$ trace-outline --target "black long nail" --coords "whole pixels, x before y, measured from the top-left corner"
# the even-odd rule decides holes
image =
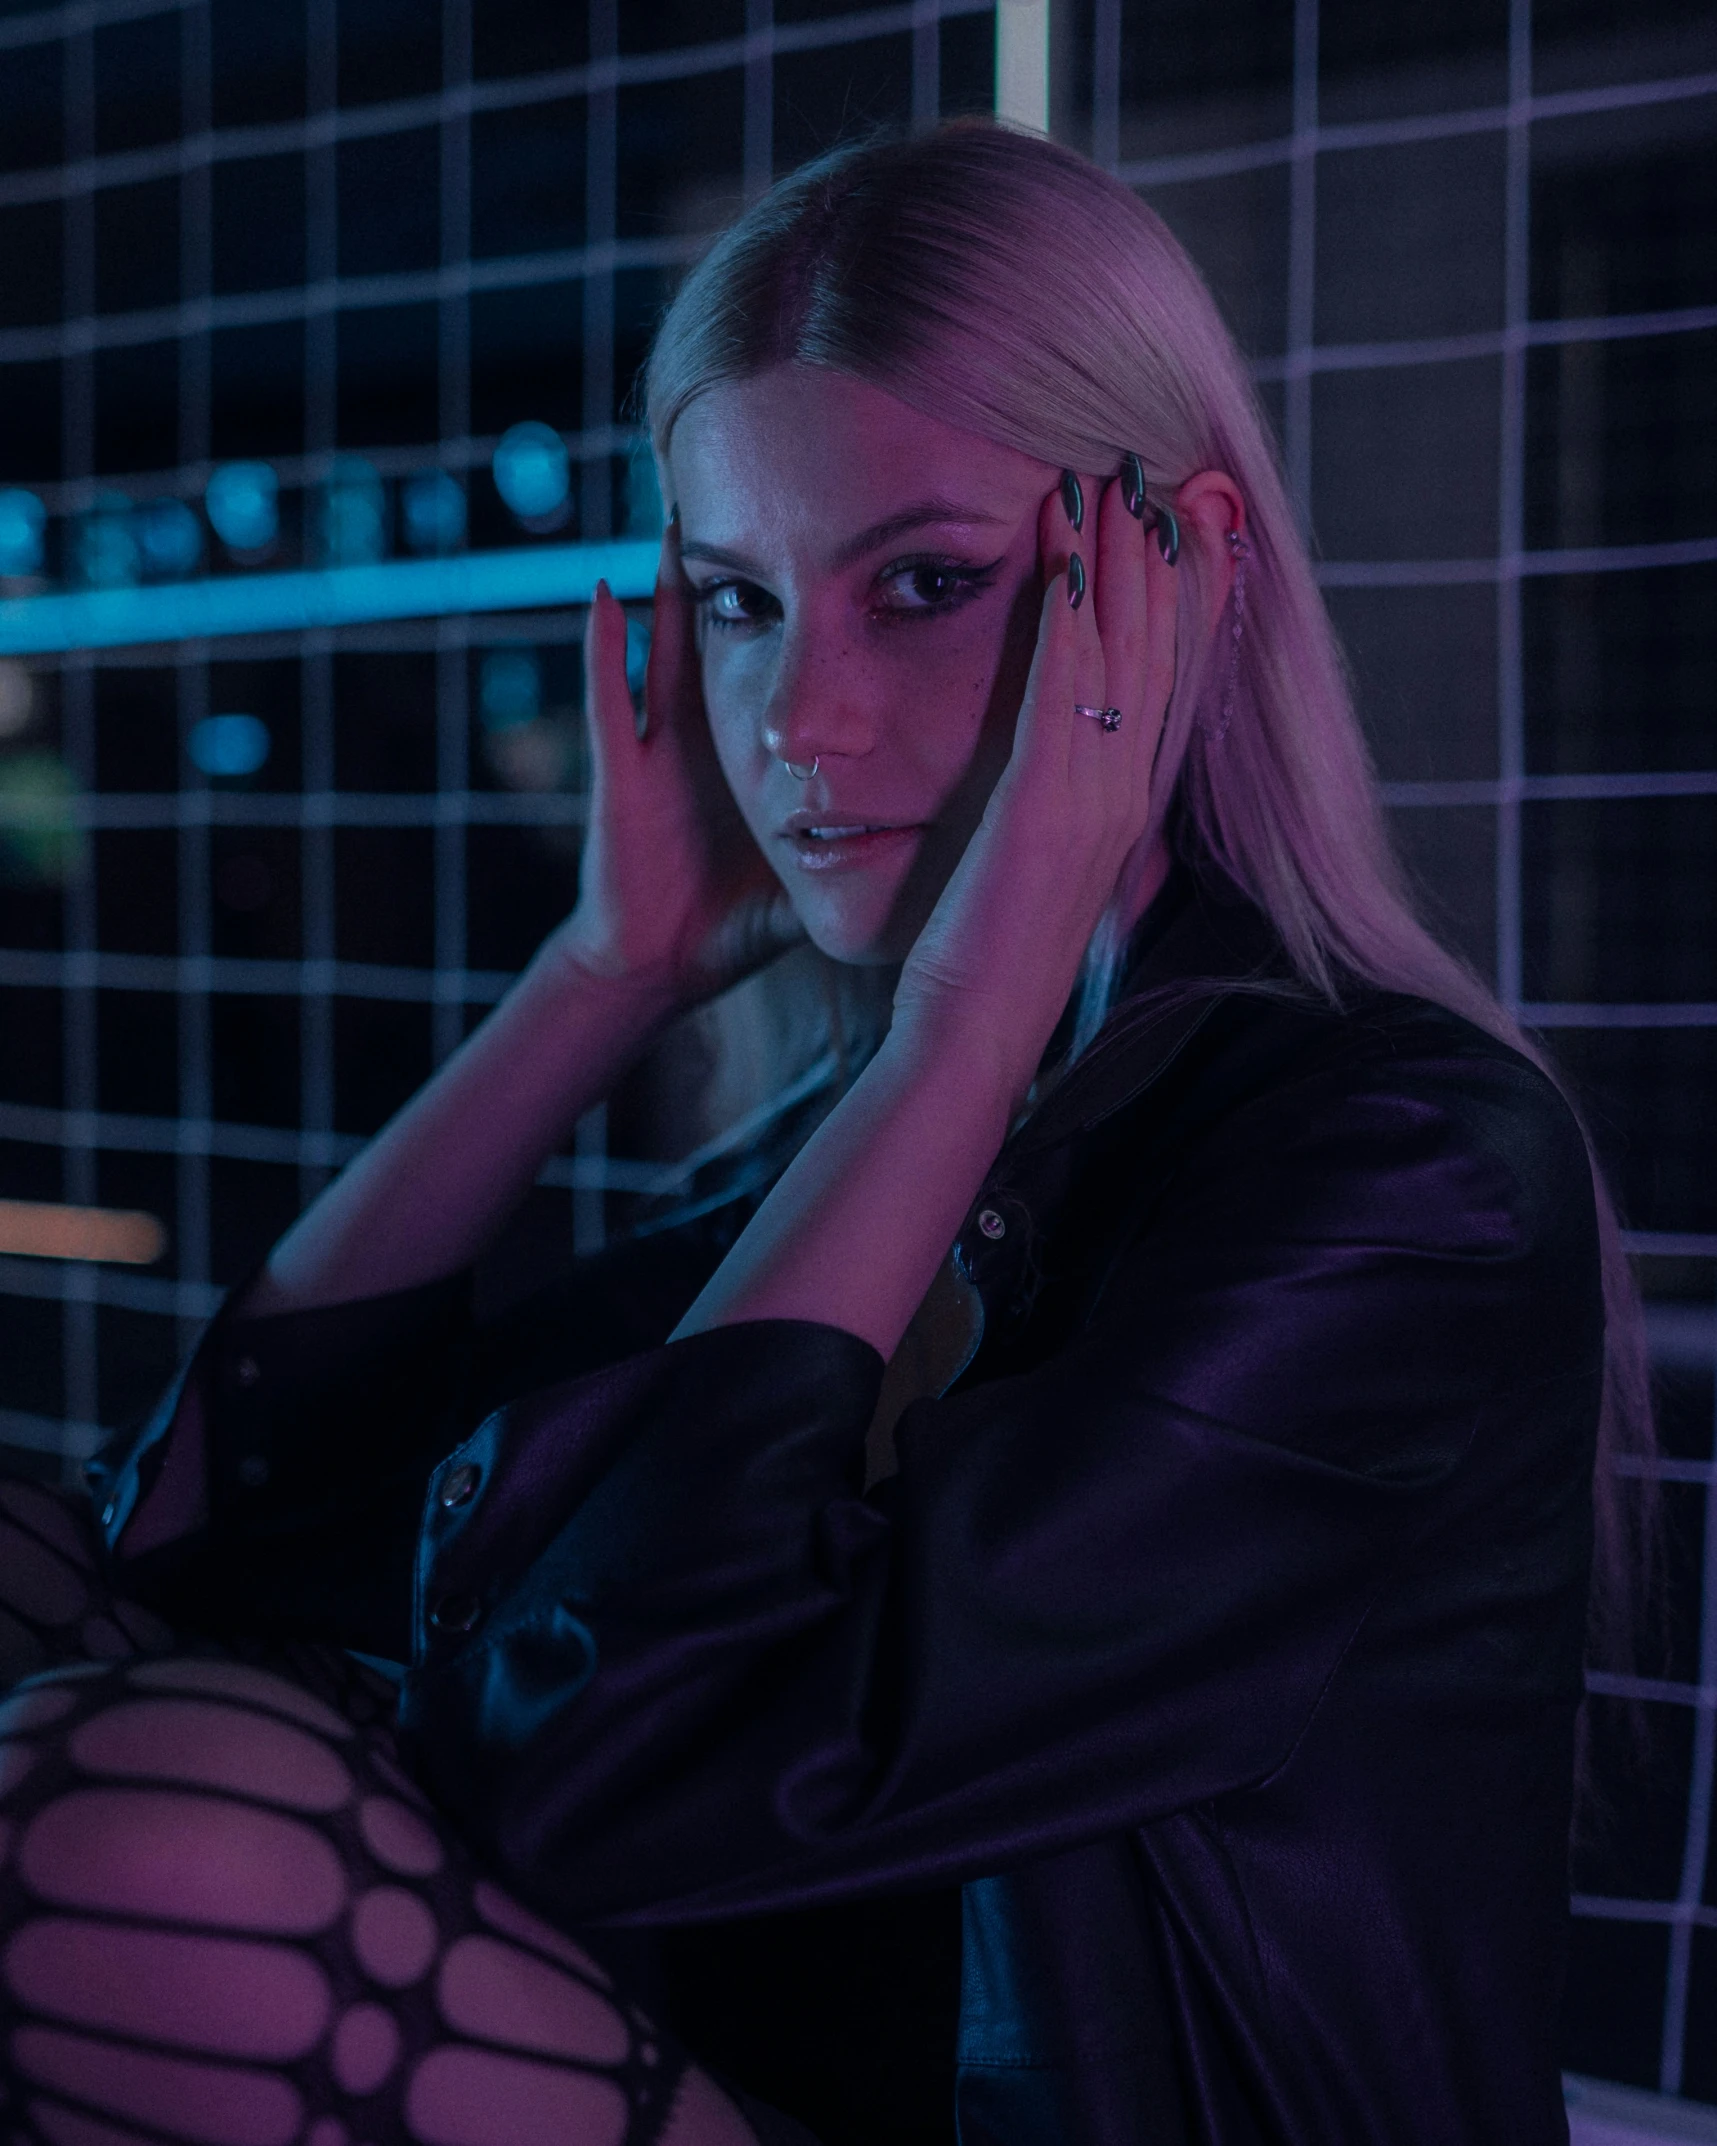
[[[667,517],[666,528],[671,531],[677,531],[680,524],[681,514],[679,505],[676,501],[672,506]]]
[[[1122,503],[1134,518],[1142,520],[1145,510],[1145,479],[1141,460],[1136,453],[1130,451],[1124,455],[1120,474]]]
[[[1082,529],[1084,507],[1082,490],[1077,474],[1069,469],[1063,471],[1061,478],[1061,498],[1067,518],[1076,532]]]
[[[1171,567],[1175,566],[1178,560],[1181,539],[1178,521],[1172,509],[1165,504],[1157,507],[1155,511],[1155,526],[1160,552],[1165,563]]]
[[[1076,553],[1070,557],[1067,571],[1068,601],[1071,608],[1077,610],[1082,602],[1086,591],[1086,578],[1081,557]]]

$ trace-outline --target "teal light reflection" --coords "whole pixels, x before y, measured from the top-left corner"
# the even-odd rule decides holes
[[[659,546],[653,538],[476,553],[450,559],[403,560],[284,573],[225,576],[186,582],[0,599],[0,656],[38,655],[270,632],[296,632],[383,620],[587,604],[600,578],[622,599],[644,598],[652,592]]]

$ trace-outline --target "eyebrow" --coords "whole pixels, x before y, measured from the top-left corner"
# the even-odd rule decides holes
[[[999,526],[1002,517],[944,499],[936,498],[917,502],[875,522],[841,543],[832,556],[832,567],[838,571],[902,536],[928,526]],[[760,570],[742,554],[714,545],[688,540],[681,545],[681,557],[729,567],[742,573],[755,574]]]

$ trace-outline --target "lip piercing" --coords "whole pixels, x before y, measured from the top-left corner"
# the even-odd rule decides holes
[[[796,763],[789,759],[782,761],[788,773],[797,780],[806,781],[814,777],[818,770],[821,756],[814,756],[808,765]]]
[[[1117,706],[1100,707],[1086,704],[1074,703],[1073,710],[1074,714],[1096,720],[1105,733],[1114,733],[1120,728],[1122,721],[1122,710]]]

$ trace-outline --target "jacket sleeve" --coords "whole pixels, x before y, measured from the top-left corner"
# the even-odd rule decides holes
[[[187,1366],[141,1431],[116,1440],[88,1471],[112,1560],[126,1587],[184,1628],[343,1644],[402,1663],[411,1654],[411,1576],[430,1469],[507,1395],[649,1346],[667,1333],[718,1262],[742,1218],[725,1212],[576,1263],[570,1274],[498,1315],[478,1316],[472,1275],[463,1273],[395,1293],[312,1310],[246,1318],[237,1312],[242,1286],[207,1328]]]
[[[229,1304],[210,1323],[187,1366],[141,1431],[111,1447],[91,1474],[112,1561],[125,1586],[184,1629],[317,1639],[403,1661],[410,1651],[410,1575],[426,1486],[432,1467],[470,1426],[465,1411],[471,1351],[469,1278],[461,1275],[390,1295],[303,1312],[244,1319]]]
[[[1564,1509],[1588,1467],[1598,1309],[1589,1173],[1573,1122],[1536,1072],[1498,1053],[1426,1080],[1353,1062],[1307,1075],[1234,1112],[1183,1164],[1080,1335],[1038,1368],[916,1404],[899,1427],[900,1475],[868,1499],[859,1490],[862,1444],[882,1365],[854,1336],[810,1324],[736,1325],[673,1344],[499,1412],[436,1475],[418,1573],[419,1646],[403,1717],[432,1788],[513,1880],[571,1919],[686,1921],[975,1876],[1260,1782],[1282,1765],[1406,1548],[1438,1519],[1473,1453]],[[1524,1394],[1573,1375],[1562,1411],[1521,1408]],[[1497,1558],[1497,1617],[1516,1564]],[[1517,1429],[1530,1420],[1561,1426],[1548,1444]]]

